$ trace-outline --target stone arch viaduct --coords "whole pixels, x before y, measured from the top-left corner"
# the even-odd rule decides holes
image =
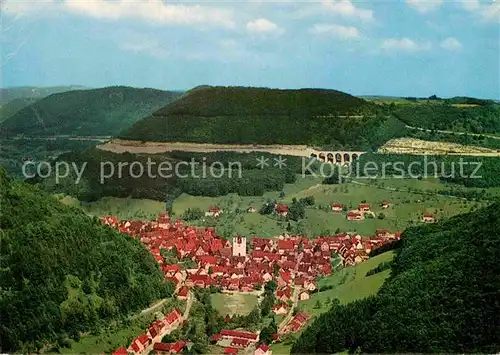
[[[337,164],[349,164],[353,162],[358,159],[362,155],[366,153],[362,151],[326,151],[312,150],[309,155],[309,157],[314,158],[326,163]]]

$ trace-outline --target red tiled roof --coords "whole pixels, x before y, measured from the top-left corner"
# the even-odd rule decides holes
[[[232,330],[223,330],[219,333],[223,336],[234,337],[249,339],[252,340],[256,340],[257,338],[257,334],[252,333],[248,332]]]
[[[128,353],[126,348],[125,347],[121,347],[119,348],[113,352],[113,355],[127,355]]]
[[[260,344],[257,348],[257,349],[261,349],[263,352],[267,352],[269,349],[269,347],[268,346],[264,344]]]
[[[288,212],[289,209],[287,205],[279,204],[278,203],[275,207],[275,211],[278,213],[281,213]]]
[[[186,286],[182,286],[184,287],[181,287],[178,293],[178,296],[185,297],[187,296],[189,291],[187,287]]]
[[[236,354],[238,353],[238,349],[229,347],[226,347],[224,351],[224,354]]]
[[[149,341],[149,336],[146,334],[142,334],[137,338],[143,345],[148,343]]]
[[[171,348],[171,351],[175,353],[179,353],[184,347],[186,344],[187,343],[183,340],[177,340],[179,341],[175,342]]]
[[[153,350],[160,351],[168,352],[170,351],[172,347],[172,343],[168,343],[158,342],[153,345]]]
[[[278,249],[285,250],[294,250],[294,245],[293,241],[289,240],[278,240]]]

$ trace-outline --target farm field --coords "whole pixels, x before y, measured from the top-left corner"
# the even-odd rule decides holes
[[[441,184],[437,179],[412,180],[408,179],[380,179],[376,181],[361,179],[340,185],[324,185],[319,178],[307,177],[303,179],[300,176],[294,184],[287,184],[283,190],[284,194],[282,199],[279,192],[270,192],[262,196],[241,196],[233,194],[217,197],[194,196],[183,194],[173,202],[173,213],[175,218],[181,218],[188,208],[200,208],[203,212],[213,205],[217,206],[225,212],[218,218],[208,218],[188,223],[200,226],[215,226],[219,234],[229,237],[239,234],[249,236],[273,237],[287,232],[306,235],[312,237],[339,232],[357,232],[363,235],[373,235],[376,229],[388,229],[394,231],[403,231],[407,226],[419,223],[423,213],[430,213],[438,219],[469,211],[487,204],[487,201],[469,201],[458,197],[437,195],[436,191],[448,189],[450,185]],[[81,207],[88,213],[99,216],[106,215],[116,215],[120,218],[153,218],[165,208],[164,203],[159,201],[107,197],[91,203],[81,203]],[[260,215],[258,211],[263,204],[270,200],[275,200],[279,203],[290,204],[294,198],[299,199],[313,195],[316,205],[305,208],[306,218],[298,223],[284,221],[273,215]],[[347,221],[344,213],[333,213],[328,206],[334,203],[343,203],[348,209],[355,208],[363,201],[370,203],[374,218],[366,218],[361,221]],[[500,188],[486,190],[492,196],[500,196]],[[384,199],[391,203],[388,209],[383,209],[380,204]],[[247,213],[248,206],[256,208],[257,212]],[[70,203],[75,204],[73,200],[67,199]]]
[[[242,315],[248,315],[258,302],[258,297],[252,294],[232,293],[216,293],[211,295],[211,299],[213,307],[218,310],[220,315],[224,316],[228,314],[232,316],[233,314]]]

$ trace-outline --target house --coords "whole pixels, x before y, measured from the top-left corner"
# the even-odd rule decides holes
[[[428,214],[424,214],[422,220],[424,222],[434,222],[434,217],[432,215]]]
[[[171,347],[171,343],[156,342],[153,346],[153,350],[157,353],[155,354],[168,354],[170,351]]]
[[[180,311],[176,308],[174,308],[174,310],[169,313],[164,319],[165,324],[166,322],[167,327],[171,327],[179,323],[182,319],[182,315]]]
[[[289,209],[287,205],[280,204],[276,204],[275,209],[275,211],[278,215],[283,216],[287,216]]]
[[[396,238],[395,237],[395,234],[388,230],[376,230],[376,232],[375,233],[377,238],[392,239]]]
[[[270,350],[269,346],[268,346],[264,344],[259,344],[261,345],[257,346],[254,352],[254,355],[270,355],[272,354],[272,350]]]
[[[361,212],[369,212],[370,210],[370,204],[366,203],[360,203],[358,206],[358,210]]]
[[[235,347],[246,348],[249,344],[249,340],[245,339],[237,338],[233,338],[230,345],[233,347]]]
[[[345,205],[341,204],[335,203],[337,204],[332,204],[331,207],[332,211],[335,212],[342,212],[344,208],[344,206]]]
[[[188,287],[184,286],[180,288],[177,294],[177,298],[180,300],[186,300],[188,299],[188,295],[189,291]]]
[[[248,332],[244,331],[230,330],[222,330],[220,333],[222,339],[228,339],[232,341],[232,340],[237,339],[244,339],[249,341],[250,342],[257,342],[259,337],[258,334]]]
[[[282,255],[286,252],[292,252],[295,250],[295,246],[293,241],[292,240],[288,240],[280,239],[282,240],[278,240],[277,246],[278,248],[278,252],[281,256]]]
[[[311,298],[309,292],[307,291],[303,291],[299,293],[299,300],[307,300]]]
[[[128,355],[127,349],[125,347],[122,347],[118,348],[118,349],[114,351],[112,355]]]
[[[179,340],[172,344],[171,348],[170,353],[177,354],[181,353],[184,348],[186,344],[186,341],[182,340]]]
[[[358,221],[363,219],[362,214],[358,212],[353,211],[349,211],[351,212],[348,212],[346,218],[350,221]]]
[[[135,354],[140,353],[144,351],[150,344],[151,342],[151,338],[146,334],[142,334],[136,338],[132,343],[128,350],[130,352],[137,353]]]
[[[205,214],[205,216],[215,217],[219,217],[220,215],[223,211],[219,209],[219,208],[215,206],[211,206]]]
[[[186,344],[187,343],[183,340],[178,340],[177,342],[173,343],[168,343],[158,342],[153,345],[153,350],[156,351],[156,354],[177,354],[182,352],[182,350]]]
[[[247,209],[248,214],[249,213],[253,213],[257,211],[256,210],[255,207],[251,206],[250,205]]]
[[[286,302],[291,299],[292,293],[291,288],[287,287],[277,290],[277,294],[276,299],[283,302]]]
[[[390,205],[390,203],[388,201],[384,200],[381,202],[381,206],[383,209],[387,209]]]
[[[273,311],[276,315],[287,314],[288,311],[286,305],[284,303],[280,303],[280,304],[273,306],[272,309]]]

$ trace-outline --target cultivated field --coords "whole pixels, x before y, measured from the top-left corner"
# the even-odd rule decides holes
[[[403,231],[407,226],[419,223],[423,213],[431,213],[438,219],[469,211],[484,205],[487,201],[477,202],[467,201],[461,198],[437,195],[436,191],[448,188],[436,179],[413,180],[409,179],[391,179],[372,181],[362,180],[340,185],[321,185],[321,179],[309,177],[304,179],[299,177],[295,184],[287,184],[283,190],[285,194],[281,199],[278,192],[269,192],[262,196],[241,196],[234,194],[217,197],[202,197],[183,194],[174,201],[173,206],[174,218],[181,218],[188,208],[200,208],[203,212],[213,205],[217,206],[225,212],[218,218],[207,218],[203,220],[188,222],[200,226],[214,225],[219,234],[229,237],[239,234],[249,236],[273,237],[286,232],[299,233],[312,237],[339,232],[355,231],[363,235],[373,235],[376,229],[389,229],[393,231]],[[163,202],[148,200],[139,200],[107,197],[95,202],[82,204],[83,209],[89,213],[100,216],[105,215],[116,215],[121,218],[154,218],[165,206]],[[257,210],[269,200],[291,205],[293,198],[299,199],[308,196],[314,196],[316,205],[306,208],[306,218],[299,223],[282,221],[274,215],[260,215]],[[356,208],[361,201],[365,201],[371,205],[376,218],[366,218],[361,221],[347,221],[344,213],[334,213],[327,207],[333,203],[341,203],[350,208]],[[381,200],[388,200],[392,205],[385,210],[380,207]],[[500,189],[486,189],[493,196],[500,196]],[[248,206],[256,207],[257,212],[247,213]]]
[[[489,156],[496,157],[500,156],[500,152],[492,149],[473,146],[467,146],[455,143],[421,140],[413,138],[399,138],[390,140],[381,147],[377,152],[381,153],[411,154],[416,155],[457,155],[480,156]]]

